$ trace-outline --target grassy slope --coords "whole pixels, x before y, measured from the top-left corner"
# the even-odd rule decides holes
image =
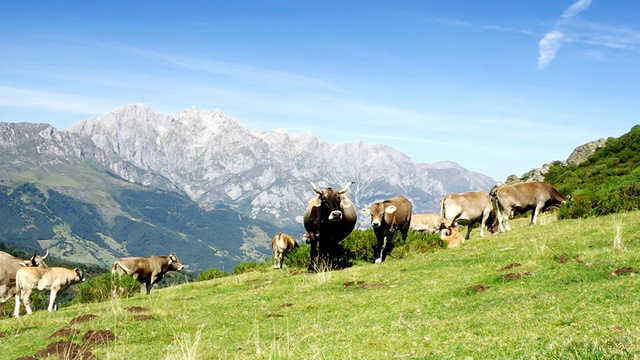
[[[640,212],[588,219],[555,221],[551,215],[542,216],[540,226],[528,227],[525,219],[512,220],[513,232],[479,239],[475,230],[470,241],[457,248],[393,259],[378,265],[368,264],[334,272],[311,275],[298,274],[288,269],[246,274],[152,291],[151,295],[96,304],[70,306],[50,315],[41,309],[31,316],[0,320],[0,333],[7,333],[0,343],[0,353],[7,358],[31,355],[53,341],[45,339],[78,315],[95,314],[97,318],[71,327],[81,330],[72,340],[81,343],[81,336],[88,331],[110,329],[117,337],[115,341],[90,348],[101,359],[147,358],[206,359],[305,359],[476,358],[542,359],[555,358],[631,358],[640,351],[638,276],[610,274],[617,269],[629,266],[640,271]],[[125,309],[132,306],[146,307],[155,320],[135,320]],[[615,248],[613,242],[619,229],[622,248]],[[509,269],[502,269],[515,262],[522,265]],[[472,290],[480,284],[487,290]]]

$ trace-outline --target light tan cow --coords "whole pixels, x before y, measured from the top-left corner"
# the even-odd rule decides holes
[[[75,268],[71,269],[62,267],[39,268],[35,267],[21,267],[16,274],[16,290],[14,316],[19,317],[20,300],[23,301],[27,314],[32,314],[32,310],[30,306],[30,297],[33,290],[43,291],[44,290],[50,290],[48,310],[49,312],[53,311],[56,296],[64,292],[72,285],[84,281],[84,275],[81,269]]]
[[[495,200],[498,215],[499,229],[503,232],[511,230],[508,221],[514,210],[518,210],[523,211],[532,210],[531,225],[535,225],[539,213],[554,208],[558,207],[568,199],[556,190],[552,185],[544,182],[525,182],[508,185],[496,185],[490,191],[491,198]]]
[[[412,215],[409,228],[414,231],[419,231],[426,232],[431,234],[435,234],[451,226],[452,220],[441,217],[439,214],[431,213],[426,213],[424,214],[414,214]]]
[[[146,285],[146,294],[149,295],[153,285],[161,281],[168,271],[179,271],[184,268],[176,254],[173,252],[166,256],[131,257],[121,258],[115,261],[112,266],[112,274],[126,275],[131,276],[139,282]]]
[[[13,298],[16,294],[16,272],[22,267],[29,267],[27,266],[46,268],[47,266],[44,260],[48,257],[48,252],[42,257],[35,254],[28,260],[20,259],[0,250],[0,304],[4,304],[8,299]]]
[[[412,216],[412,204],[409,200],[402,196],[397,196],[393,198],[372,204],[370,208],[366,208],[361,210],[362,215],[371,215],[371,225],[377,238],[377,245],[374,253],[375,263],[380,263],[385,261],[386,257],[393,248],[393,241],[399,231],[404,241],[406,240]]]
[[[284,260],[285,256],[299,246],[295,239],[291,236],[287,234],[283,233],[278,233],[273,237],[272,242],[272,248],[274,255],[274,268],[283,268],[284,264]]]
[[[498,229],[498,224],[491,200],[488,194],[483,191],[473,191],[460,194],[448,194],[441,199],[441,216],[452,220],[452,225],[457,226],[458,224],[467,225],[467,232],[465,236],[465,240],[469,240],[471,229],[475,223],[480,223],[480,236],[484,237],[484,227],[486,226],[490,232],[495,233]]]
[[[448,227],[440,231],[440,236],[443,241],[447,242],[447,248],[453,248],[459,246],[464,240],[463,236],[459,232],[457,227],[453,226]]]

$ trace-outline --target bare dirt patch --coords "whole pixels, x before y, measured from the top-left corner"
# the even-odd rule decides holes
[[[635,274],[635,270],[633,268],[629,267],[623,267],[615,270],[611,273],[611,276],[626,275],[631,275]]]
[[[557,260],[558,263],[563,264],[567,262],[569,260],[566,257],[562,256],[560,256]]]
[[[142,321],[149,320],[155,320],[155,318],[151,315],[135,315],[132,317],[136,320],[140,320]]]
[[[35,357],[33,356],[23,356],[25,357],[21,357],[14,359],[17,360],[39,360]]]
[[[149,310],[149,309],[144,307],[138,306],[133,306],[125,308],[125,310],[132,313],[136,313],[145,312]]]
[[[50,340],[59,337],[62,338],[77,335],[80,331],[76,329],[68,328],[63,328],[58,330],[48,337],[46,338]]]
[[[61,340],[60,341],[50,344],[45,348],[39,351],[35,355],[36,358],[55,358],[67,360],[98,360],[94,354],[71,341]]]
[[[482,292],[488,290],[489,288],[488,286],[480,285],[474,285],[471,289],[475,292]]]
[[[291,303],[285,303],[281,305],[283,306],[281,307],[289,307],[294,305]]]
[[[93,319],[97,317],[97,315],[91,314],[88,314],[84,315],[78,316],[69,321],[71,325],[80,323],[88,321]]]
[[[500,269],[500,271],[504,271],[512,269],[518,267],[522,266],[522,264],[520,263],[513,263],[509,264]]]
[[[89,330],[83,337],[83,344],[88,345],[99,344],[103,344],[115,339],[115,335],[109,330]]]
[[[5,332],[0,332],[0,338],[6,337],[7,335],[7,333]]]
[[[531,273],[527,271],[522,271],[524,272],[516,273],[510,273],[502,275],[500,279],[503,280],[509,280],[523,278],[521,277],[531,275]]]
[[[363,281],[357,280],[359,281],[353,281],[345,282],[343,285],[348,288],[349,287],[355,287],[363,289],[369,289],[374,288],[381,287],[384,285],[381,283],[366,283]]]

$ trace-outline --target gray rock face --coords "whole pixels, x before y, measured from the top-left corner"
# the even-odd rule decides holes
[[[578,165],[584,161],[595,152],[598,148],[603,147],[606,143],[608,139],[600,138],[600,139],[593,141],[587,143],[579,146],[570,154],[566,161],[566,164],[571,165]]]
[[[408,156],[383,144],[365,144],[361,142],[334,144],[322,142],[309,133],[290,134],[283,130],[264,132],[246,130],[234,119],[227,116],[219,110],[207,111],[191,108],[173,116],[155,114],[150,108],[140,105],[130,105],[102,116],[77,123],[64,131],[90,138],[106,156],[95,160],[126,180],[164,189],[179,190],[206,208],[222,203],[244,214],[281,225],[289,225],[299,223],[307,201],[314,193],[306,181],[311,180],[319,186],[342,187],[347,181],[355,181],[349,192],[356,206],[363,207],[374,201],[402,193],[413,200],[416,211],[437,211],[439,198],[446,193],[489,189],[496,181],[482,174],[469,171],[452,162],[440,162],[432,164],[413,163]]]

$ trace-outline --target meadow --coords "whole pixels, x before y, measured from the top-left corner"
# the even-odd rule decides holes
[[[91,353],[97,359],[615,359],[636,359],[640,353],[640,299],[638,295],[640,263],[640,211],[583,219],[557,220],[554,213],[541,215],[538,226],[528,226],[528,219],[512,219],[512,232],[478,238],[478,230],[473,231],[471,239],[457,248],[390,258],[383,264],[361,264],[341,270],[311,274],[292,268],[252,272],[154,290],[147,296],[142,293],[131,298],[65,307],[51,314],[40,308],[33,315],[0,319],[0,358],[12,359],[33,355],[55,342],[66,342]],[[66,358],[74,358],[74,349],[66,348]],[[102,342],[90,336],[102,333]]]

